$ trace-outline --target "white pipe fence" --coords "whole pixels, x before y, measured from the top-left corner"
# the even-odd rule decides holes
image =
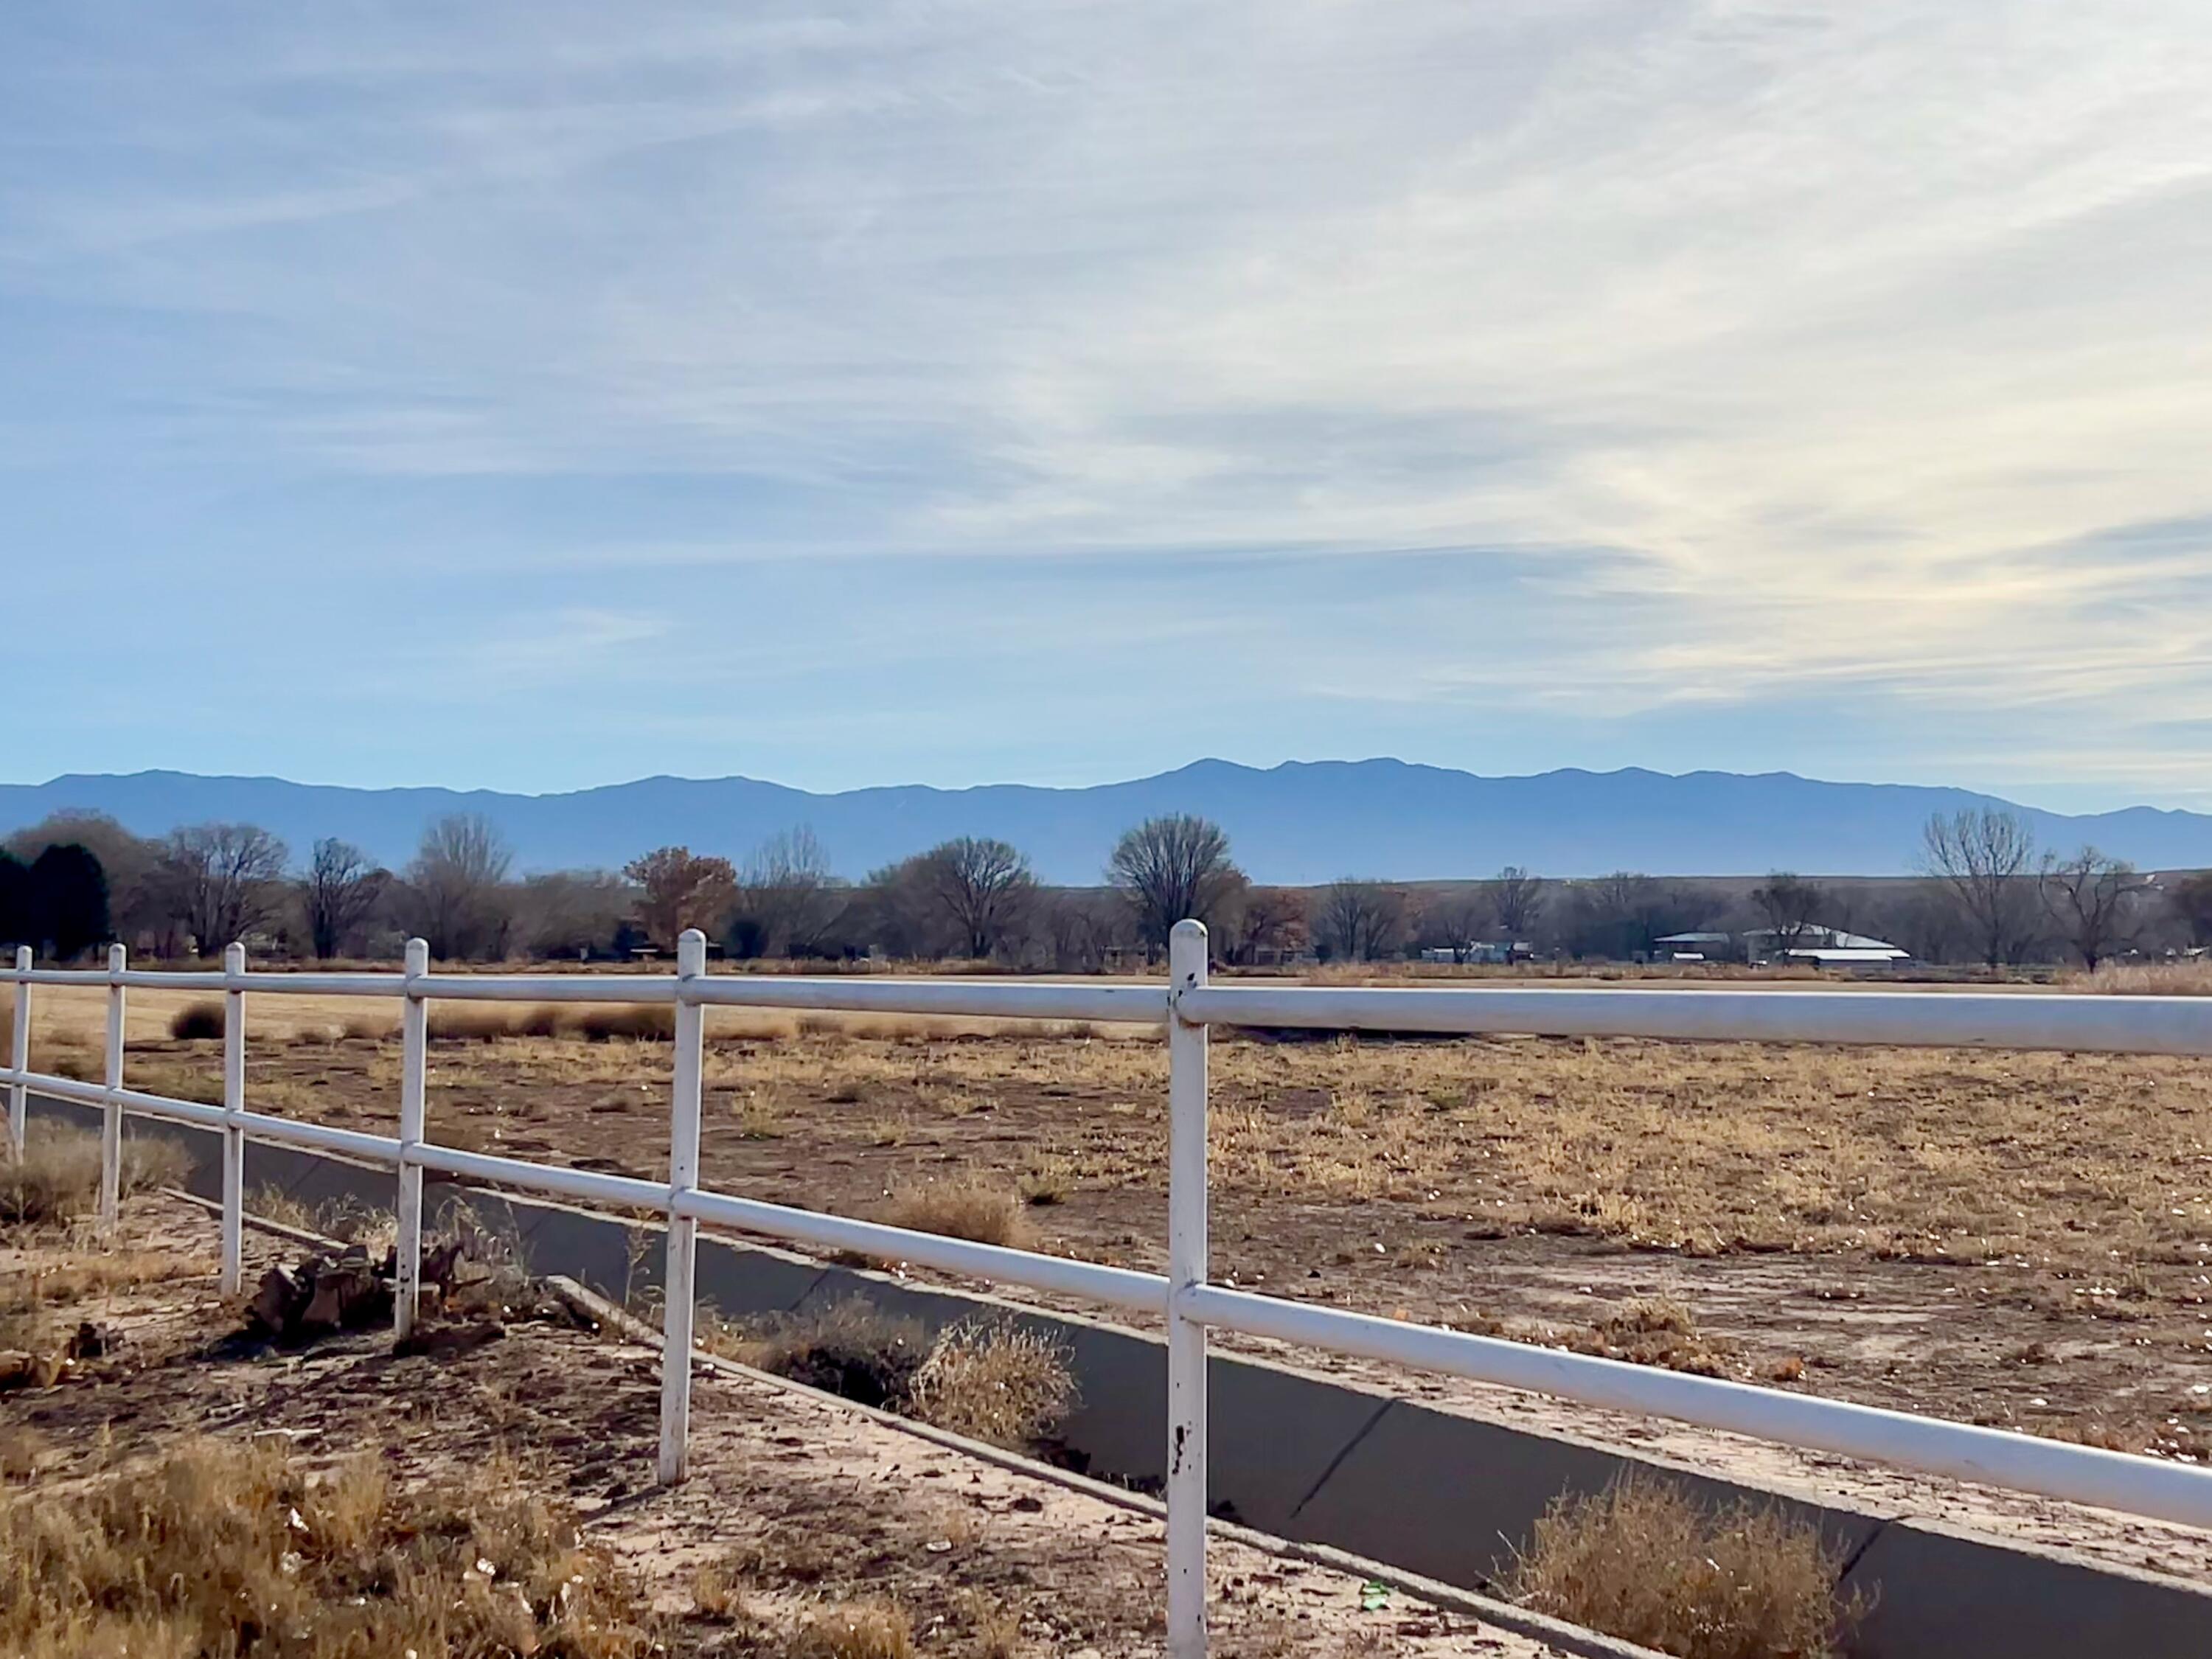
[[[628,1210],[658,1210],[668,1218],[659,1479],[674,1483],[686,1475],[696,1226],[703,1222],[824,1250],[858,1251],[1165,1319],[1169,1379],[1166,1501],[1170,1653],[1200,1659],[1206,1649],[1206,1330],[1224,1329],[1751,1436],[1773,1442],[2201,1528],[2212,1528],[2212,1472],[2134,1455],[1338,1310],[1210,1284],[1207,1274],[1207,1035],[1210,1026],[1980,1047],[2212,1056],[2212,999],[1916,992],[1356,988],[1208,984],[1206,932],[1187,920],[1172,932],[1167,983],[1092,985],[961,979],[831,980],[707,974],[704,936],[684,933],[674,975],[434,975],[422,940],[410,941],[402,973],[252,972],[234,945],[218,974],[133,971],[118,945],[105,970],[37,969],[25,949],[0,979],[15,987],[6,1121],[9,1155],[21,1157],[29,1091],[102,1108],[101,1218],[115,1221],[125,1112],[217,1129],[223,1135],[222,1279],[228,1291],[241,1283],[242,1147],[248,1139],[330,1152],[396,1171],[399,1229],[396,1323],[404,1334],[417,1316],[424,1170]],[[713,1192],[698,1186],[704,1009],[710,1006],[1152,1024],[1166,1030],[1170,1072],[1169,1267],[1166,1276],[956,1239]],[[676,1011],[669,1180],[659,1182],[465,1151],[427,1139],[427,1005],[433,1000],[672,1004]],[[402,1000],[403,1072],[396,1138],[255,1114],[245,1106],[246,1000],[252,995],[347,995]],[[222,1107],[128,1090],[124,1079],[125,994],[131,987],[221,992],[225,1012]],[[40,985],[100,987],[107,992],[104,1080],[95,1085],[30,1069],[31,988]]]

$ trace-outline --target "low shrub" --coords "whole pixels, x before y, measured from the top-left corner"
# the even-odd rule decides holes
[[[1858,1592],[1840,1602],[1835,1593],[1842,1558],[1824,1543],[1816,1528],[1776,1509],[1742,1502],[1714,1512],[1700,1507],[1682,1487],[1671,1482],[1626,1479],[1592,1496],[1562,1496],[1535,1524],[1529,1547],[1517,1555],[1510,1582],[1516,1598],[1540,1612],[1684,1659],[1834,1659],[1869,1605]]]
[[[878,1218],[889,1225],[1015,1249],[1029,1249],[1036,1243],[1036,1232],[1021,1194],[963,1179],[926,1183],[895,1193]]]
[[[666,1042],[674,1039],[675,1011],[672,1006],[642,1005],[579,1008],[564,1023],[566,1030],[587,1041],[600,1042],[620,1039],[644,1042]]]
[[[204,1000],[191,1003],[175,1013],[168,1024],[172,1039],[182,1041],[221,1039],[223,1036],[225,1023],[223,1004],[217,1000]]]
[[[547,1003],[517,1006],[479,1004],[432,1006],[427,1033],[433,1041],[482,1042],[518,1038],[657,1041],[673,1040],[674,1012],[672,1007],[653,1005],[627,1006],[566,1005]]]
[[[913,1382],[932,1348],[928,1333],[919,1322],[884,1314],[856,1296],[811,1312],[782,1316],[763,1323],[751,1335],[725,1334],[710,1342],[710,1347],[743,1363],[871,1407],[902,1410],[910,1398]]]
[[[1078,1400],[1066,1350],[1047,1337],[1012,1324],[968,1322],[949,1327],[933,1338],[919,1322],[884,1313],[860,1297],[851,1297],[808,1313],[775,1316],[740,1331],[710,1318],[702,1324],[702,1344],[713,1352],[867,1406],[901,1413],[958,1434],[1018,1449],[1033,1449],[1055,1434]]]
[[[785,1650],[788,1659],[910,1659],[917,1652],[910,1620],[903,1610],[890,1603],[861,1602],[833,1607],[814,1613],[794,1633]]]
[[[1033,1448],[1056,1433],[1078,1401],[1066,1347],[1043,1334],[1017,1326],[966,1323],[942,1331],[911,1383],[908,1412],[917,1419],[956,1433],[1018,1450]]]
[[[427,1036],[431,1041],[455,1042],[488,1042],[520,1036],[527,1012],[495,1004],[432,1005],[427,1018]]]

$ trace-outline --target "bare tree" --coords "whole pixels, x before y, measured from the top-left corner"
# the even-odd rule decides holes
[[[1062,890],[1052,891],[1043,903],[1043,929],[1055,969],[1061,971],[1095,971],[1103,966],[1108,949],[1127,941],[1129,916],[1127,907],[1093,890]]]
[[[453,815],[437,820],[426,829],[416,855],[406,871],[417,924],[434,957],[445,960],[494,955],[503,949],[511,917],[502,888],[512,861],[510,849],[495,825],[481,815]]]
[[[1985,965],[1992,969],[2019,957],[2034,935],[2033,882],[2029,873],[2036,853],[2032,833],[2020,815],[1991,806],[1930,816],[1924,829],[1923,867],[1945,891],[1958,911]]]
[[[1282,955],[1301,949],[1308,939],[1308,909],[1305,893],[1292,888],[1257,886],[1244,888],[1226,921],[1227,946],[1222,953],[1226,960],[1248,965],[1260,959],[1263,954]]]
[[[1151,951],[1164,950],[1175,923],[1189,917],[1211,925],[1218,921],[1224,902],[1244,884],[1244,877],[1231,860],[1229,838],[1218,824],[1193,815],[1167,815],[1154,817],[1124,833],[1112,852],[1106,871],[1109,882],[1124,894],[1134,913],[1142,940]]]
[[[530,957],[583,958],[621,953],[631,941],[636,894],[631,885],[614,872],[597,869],[543,872],[528,876],[507,892],[514,942]]]
[[[1495,914],[1490,895],[1482,885],[1461,885],[1447,890],[1425,908],[1421,920],[1419,936],[1420,944],[1449,949],[1455,963],[1468,962],[1472,948],[1490,925]]]
[[[928,903],[957,935],[957,945],[969,959],[983,960],[1000,953],[1033,902],[1036,884],[1025,856],[1006,841],[963,836],[943,843],[921,856],[915,871]]]
[[[1785,951],[1797,946],[1814,928],[1828,902],[1828,894],[1820,884],[1789,872],[1774,872],[1749,896],[1765,920],[1776,951]]]
[[[811,827],[802,825],[781,832],[757,848],[748,860],[740,880],[738,914],[733,933],[743,933],[756,954],[802,956],[817,954],[847,906],[847,892],[833,875],[826,851]]]
[[[1523,939],[1534,931],[1543,907],[1546,881],[1520,866],[1507,866],[1488,884],[1491,910],[1500,932],[1509,942]]]
[[[373,911],[390,877],[360,848],[335,838],[323,838],[314,843],[310,866],[301,883],[301,899],[307,918],[312,950],[319,960],[336,957],[354,933]]]
[[[737,902],[738,872],[730,860],[717,856],[692,854],[685,847],[664,847],[635,859],[624,867],[623,875],[641,890],[635,906],[639,923],[653,943],[672,951],[683,931],[696,927],[710,933],[718,933]]]
[[[2047,854],[2042,863],[2041,887],[2045,906],[2086,967],[2094,970],[2100,961],[2131,936],[2139,897],[2154,884],[2126,861],[2109,858],[2087,845],[2065,860]]]
[[[1370,960],[1382,953],[1395,940],[1403,917],[1403,906],[1396,893],[1379,882],[1346,877],[1332,883],[1322,891],[1315,920],[1316,936],[1336,956],[1351,960]]]
[[[165,842],[157,878],[170,915],[192,938],[200,954],[213,954],[262,927],[276,913],[287,853],[285,843],[267,830],[250,824],[208,823],[175,830]]]
[[[2201,947],[2212,943],[2212,871],[2193,872],[2179,878],[2167,890],[2168,905],[2187,931],[2191,945]]]

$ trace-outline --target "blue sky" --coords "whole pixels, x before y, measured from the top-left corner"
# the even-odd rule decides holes
[[[557,789],[646,774],[749,774],[820,789],[891,781],[1091,782],[1216,754],[1249,762],[1384,754],[1492,773],[1633,764],[1970,784],[2063,809],[2212,801],[2212,38],[2197,0],[1952,4],[1425,3],[706,5],[77,4],[19,12],[0,63],[0,542],[14,686],[0,776],[170,766],[341,781]]]

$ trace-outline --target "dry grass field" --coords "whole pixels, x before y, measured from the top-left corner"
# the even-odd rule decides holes
[[[2212,1454],[2212,1073],[2185,1060],[1532,1039],[1271,1043],[1221,1037],[1212,1054],[1215,1273],[1269,1291],[1848,1397],[2197,1459]],[[710,1011],[703,1160],[708,1183],[744,1195],[971,1232],[1145,1267],[1164,1265],[1166,1057],[1156,1034],[1119,1029],[738,1012]],[[454,1145],[656,1177],[665,1166],[667,1048],[648,1036],[596,1041],[531,1011],[454,1007],[432,1048],[431,1135]],[[399,1059],[386,1008],[348,1000],[264,999],[254,1006],[248,1089],[258,1109],[386,1131],[395,1121]],[[209,1100],[218,1097],[218,1044],[167,1036],[181,1000],[133,993],[128,1076],[133,1085]],[[33,1061],[96,1073],[100,993],[41,993]]]
[[[388,1329],[341,1332],[276,1350],[241,1334],[241,1307],[215,1294],[212,1216],[161,1193],[128,1199],[119,1236],[97,1238],[81,1224],[92,1189],[49,1139],[33,1147],[58,1208],[0,1225],[0,1340],[46,1344],[30,1322],[86,1334],[37,1374],[0,1374],[0,1651],[25,1659],[188,1659],[189,1656],[281,1654],[293,1659],[509,1659],[529,1653],[551,1659],[1022,1659],[1079,1652],[1122,1659],[1159,1651],[1162,1539],[1157,1520],[1085,1491],[994,1463],[755,1374],[705,1370],[695,1382],[691,1480],[672,1491],[653,1486],[658,1418],[657,1353],[534,1299],[432,1320],[418,1343],[396,1349]],[[1231,1659],[1343,1659],[1385,1652],[1539,1659],[1553,1649],[1400,1595],[1376,1602],[1358,1579],[1223,1540],[1213,1549],[1216,1650]],[[988,1333],[944,1339],[915,1380],[926,1404],[987,1392],[949,1374],[991,1348]],[[250,1232],[248,1271],[256,1277],[289,1249]],[[959,1428],[1008,1427],[969,1411]],[[988,1383],[1007,1380],[1003,1352]]]

